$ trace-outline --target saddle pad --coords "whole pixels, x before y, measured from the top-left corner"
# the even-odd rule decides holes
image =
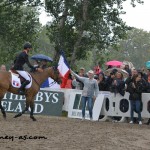
[[[21,82],[18,74],[12,73],[11,71],[12,81],[12,86],[16,88],[20,88],[21,86]],[[25,88],[27,89],[31,87],[32,83],[32,78],[30,74],[26,72],[30,78],[31,81],[30,82]]]

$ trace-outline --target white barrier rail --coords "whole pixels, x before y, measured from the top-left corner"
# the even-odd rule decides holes
[[[104,116],[102,120],[106,120],[107,116],[115,116],[126,117],[130,117],[130,108],[129,93],[126,92],[124,97],[119,94],[117,94],[111,93],[107,91],[101,91],[98,96],[94,104],[93,109],[93,118],[94,120],[98,120],[100,115]],[[81,90],[69,89],[52,89],[58,91],[63,91],[64,93],[64,101],[63,110],[68,111],[68,117],[77,118],[81,118],[81,95],[82,91]],[[141,113],[142,117],[145,118],[149,118],[150,116],[150,93],[143,93],[142,95],[142,99],[143,107]],[[87,109],[86,112],[86,118],[89,119],[89,113]],[[137,117],[137,116],[136,112],[134,116]],[[49,88],[46,90],[50,90]]]

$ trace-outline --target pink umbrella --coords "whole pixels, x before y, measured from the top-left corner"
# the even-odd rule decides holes
[[[110,61],[106,62],[106,65],[109,66],[121,66],[123,63],[119,61],[115,60]]]

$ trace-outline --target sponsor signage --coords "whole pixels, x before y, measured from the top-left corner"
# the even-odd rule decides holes
[[[70,95],[69,105],[68,116],[68,117],[73,118],[80,118],[81,120],[82,116],[82,108],[81,95],[81,91],[74,91],[74,92],[72,91]],[[104,98],[109,95],[109,92],[100,92],[94,103],[93,108],[93,120],[98,120],[99,118],[100,113],[103,105]],[[89,115],[88,107],[86,104],[85,119],[89,119],[90,118]]]
[[[64,93],[62,92],[56,91],[52,91],[40,90],[37,94],[34,99],[34,114],[47,115],[57,116],[61,116],[62,112],[63,101]],[[4,108],[6,112],[13,112],[18,113],[23,111],[26,105],[25,98],[25,96],[12,94],[13,93],[6,93],[2,101],[2,105]],[[30,109],[29,110],[30,112]]]

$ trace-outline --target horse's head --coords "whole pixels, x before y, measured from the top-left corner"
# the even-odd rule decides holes
[[[54,66],[50,68],[52,69],[50,77],[59,84],[61,84],[62,81],[61,78],[59,71],[58,71],[57,67]]]

